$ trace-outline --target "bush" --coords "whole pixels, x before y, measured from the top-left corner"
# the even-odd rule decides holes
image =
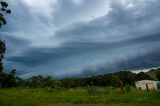
[[[94,86],[89,86],[87,89],[87,93],[91,96],[95,96],[99,95],[98,88]]]
[[[131,92],[131,86],[130,85],[126,85],[125,87],[125,91],[128,93]]]
[[[94,86],[89,86],[87,89],[87,93],[91,96],[99,96],[105,94],[109,94],[109,91],[103,88],[98,87]]]

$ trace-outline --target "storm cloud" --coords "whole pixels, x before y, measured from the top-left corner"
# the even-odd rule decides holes
[[[5,40],[7,47],[5,58],[5,71],[8,73],[9,69],[16,68],[19,76],[26,78],[35,75],[51,75],[56,78],[73,77],[96,75],[123,70],[131,70],[151,68],[160,66],[160,16],[159,10],[160,8],[160,0],[95,0],[46,0],[44,3],[44,0],[14,0],[12,1],[8,1],[12,10],[12,15],[7,16],[8,24],[1,29],[1,38]]]

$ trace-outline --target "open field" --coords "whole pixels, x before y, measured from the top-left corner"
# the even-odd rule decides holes
[[[0,89],[0,106],[78,106],[96,106],[96,105],[101,106],[107,105],[108,106],[156,106],[160,106],[160,93],[159,93],[155,91],[150,91],[149,93],[144,91],[139,91],[133,90],[129,93],[122,93],[119,89],[105,88],[97,88],[94,90],[88,90],[88,88],[81,88],[67,89],[63,89],[63,88],[51,91],[48,91],[48,89],[37,89],[19,88],[14,88],[10,89]],[[94,105],[90,105],[93,104],[95,104]]]
[[[160,104],[155,104],[157,103],[153,104],[155,103],[146,103],[148,104],[144,103],[141,103],[137,104],[139,103],[135,104],[128,103],[125,103],[121,104],[79,104],[81,105],[77,104],[56,104],[52,105],[54,104],[48,106],[160,106]]]

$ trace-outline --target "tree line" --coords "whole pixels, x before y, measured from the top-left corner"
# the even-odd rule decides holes
[[[50,76],[44,77],[40,75],[34,76],[33,76],[27,79],[23,79],[17,76],[16,74],[16,70],[14,69],[9,73],[7,74],[3,72],[2,71],[1,82],[1,87],[5,88],[16,87],[21,87],[38,88],[42,88],[46,87],[51,88],[56,88],[60,87],[69,88],[81,87],[94,86],[98,86],[102,87],[107,86],[111,86],[116,88],[121,87],[130,86],[134,86],[135,82],[135,81],[144,80],[160,80],[160,68],[152,70],[146,73],[145,72],[141,72],[137,74],[133,73],[130,71],[122,71],[108,74],[95,76],[88,77],[82,78],[67,78],[59,80],[52,79],[54,78]],[[150,75],[150,72],[154,72],[156,76],[155,78]]]
[[[160,68],[152,70],[150,70],[150,71],[146,73],[145,72],[141,72],[136,74],[131,72],[132,71],[122,71],[108,74],[95,76],[84,78],[69,78],[60,80],[63,86],[67,88],[77,87],[94,86],[102,86],[100,87],[106,86],[119,87],[123,86],[123,87],[128,85],[133,86],[135,86],[135,82],[141,80],[160,80]],[[150,72],[154,73],[155,73],[156,77],[152,77],[150,74]]]

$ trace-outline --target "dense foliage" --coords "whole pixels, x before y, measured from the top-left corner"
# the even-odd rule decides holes
[[[157,69],[156,73],[156,77],[159,81],[160,79],[160,67],[159,69]]]
[[[152,78],[150,74],[147,74],[151,72],[150,71],[146,73],[143,72],[136,74],[129,71],[121,71],[119,72],[102,75],[88,77],[82,78],[68,78],[59,80],[55,80],[50,76],[44,77],[40,75],[36,76],[32,76],[31,78],[27,79],[23,79],[17,76],[16,75],[16,71],[14,68],[10,73],[6,74],[7,73],[2,73],[2,77],[3,79],[2,83],[2,87],[8,87],[6,88],[13,87],[17,87],[15,86],[22,87],[39,88],[46,88],[44,87],[51,88],[60,88],[58,87],[71,88],[81,87],[96,86],[103,87],[107,86],[111,86],[115,88],[124,87],[129,91],[129,86],[134,86],[135,82],[135,81],[142,80],[156,80],[156,78]],[[160,72],[160,70],[158,69],[154,69],[155,73],[156,73]],[[154,71],[152,70],[151,70],[152,72]]]
[[[129,86],[134,86],[135,82],[135,81],[144,80],[156,80],[156,78],[153,78],[147,73],[142,72],[137,74],[133,73],[129,71],[121,71],[119,72],[113,73],[102,75],[95,76],[84,78],[71,78],[60,80],[63,86],[67,88],[79,87],[90,86],[99,86],[103,87],[104,86],[108,86],[117,87],[126,86],[131,85]],[[158,70],[159,69],[155,70],[158,71]]]
[[[5,13],[8,14],[12,13],[11,12],[10,8],[9,10],[8,7],[8,3],[3,1],[0,1],[0,28],[3,24],[4,26],[7,22],[5,17],[4,16]],[[4,78],[3,79],[4,74],[3,76],[4,73],[2,73],[3,68],[3,64],[2,59],[3,61],[5,51],[6,49],[5,42],[1,40],[1,37],[0,40],[0,87],[1,89],[2,82]]]

